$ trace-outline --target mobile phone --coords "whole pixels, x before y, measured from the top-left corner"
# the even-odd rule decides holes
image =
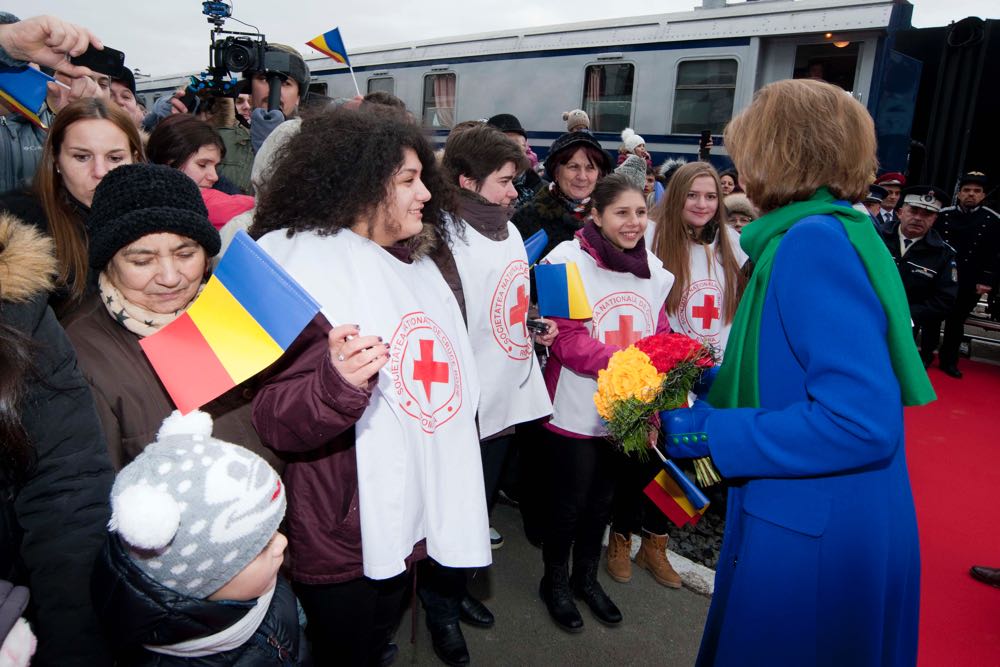
[[[190,113],[195,112],[198,106],[198,100],[196,95],[190,86],[185,88],[184,94],[180,99]]]
[[[710,153],[710,149],[708,145],[712,138],[712,131],[709,129],[705,129],[700,132],[699,149],[699,160],[704,161],[708,161]]]
[[[526,324],[527,328],[533,332],[540,334],[547,334],[549,330],[549,326],[546,322],[536,319],[527,319]]]
[[[125,55],[123,52],[107,46],[99,50],[91,44],[86,51],[78,56],[74,56],[69,59],[72,64],[90,68],[92,71],[114,77],[119,76],[124,66]]]

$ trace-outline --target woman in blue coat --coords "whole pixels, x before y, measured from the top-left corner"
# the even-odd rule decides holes
[[[836,86],[812,80],[786,80],[762,88],[751,105],[727,126],[725,142],[749,198],[766,214],[743,229],[741,244],[754,262],[754,272],[735,318],[725,361],[706,403],[662,414],[669,455],[680,458],[708,456],[730,485],[726,529],[712,600],[698,661],[699,665],[914,665],[916,661],[920,568],[917,529],[904,452],[903,406],[929,402],[935,398],[913,343],[905,294],[891,260],[866,216],[852,210],[849,203],[862,200],[876,166],[874,125],[865,108]]]

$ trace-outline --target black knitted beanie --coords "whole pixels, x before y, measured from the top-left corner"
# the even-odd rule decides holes
[[[588,131],[566,132],[554,140],[544,161],[544,165],[547,178],[551,181],[555,180],[554,171],[559,156],[565,152],[574,152],[580,148],[586,146],[595,149],[603,156],[602,163],[597,165],[602,177],[611,173],[613,166],[610,155],[605,151],[599,141]]]
[[[106,174],[96,188],[87,224],[90,264],[95,273],[102,271],[118,250],[147,235],[157,233],[172,233],[189,238],[199,243],[211,258],[219,252],[221,245],[219,233],[208,220],[206,207],[197,184],[181,171],[161,165],[145,164],[122,165]]]

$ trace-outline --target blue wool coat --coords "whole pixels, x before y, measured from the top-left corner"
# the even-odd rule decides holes
[[[716,585],[697,665],[914,665],[916,661],[920,570],[916,520],[905,459],[902,401],[886,345],[887,319],[865,271],[840,222],[831,216],[810,216],[786,233],[777,252],[764,306],[759,357],[760,408],[715,409],[706,424],[712,458],[725,477],[731,481],[725,534],[717,570]]]

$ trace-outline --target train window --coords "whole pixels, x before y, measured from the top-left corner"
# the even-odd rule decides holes
[[[714,134],[720,134],[732,116],[735,95],[738,66],[736,59],[721,59],[717,60],[697,60],[681,62],[678,66],[672,120],[672,133],[697,134],[705,129],[711,129]]]
[[[582,108],[588,113],[591,121],[591,130],[595,132],[619,132],[630,126],[635,66],[627,63],[588,65],[585,72]]]
[[[328,92],[328,84],[325,82],[314,82],[309,84],[308,89],[309,93],[314,93],[319,95],[326,96]]]
[[[424,127],[437,128],[452,128],[455,121],[456,95],[456,75],[452,73],[442,73],[440,74],[429,74],[424,77],[424,89],[422,118]]]
[[[810,44],[801,45],[796,48],[796,55],[793,78],[815,78],[835,84],[847,91],[853,91],[854,87],[861,43],[840,41],[832,43]]]
[[[367,82],[367,92],[370,93],[379,91],[388,93],[394,95],[394,81],[393,77],[370,77]]]

